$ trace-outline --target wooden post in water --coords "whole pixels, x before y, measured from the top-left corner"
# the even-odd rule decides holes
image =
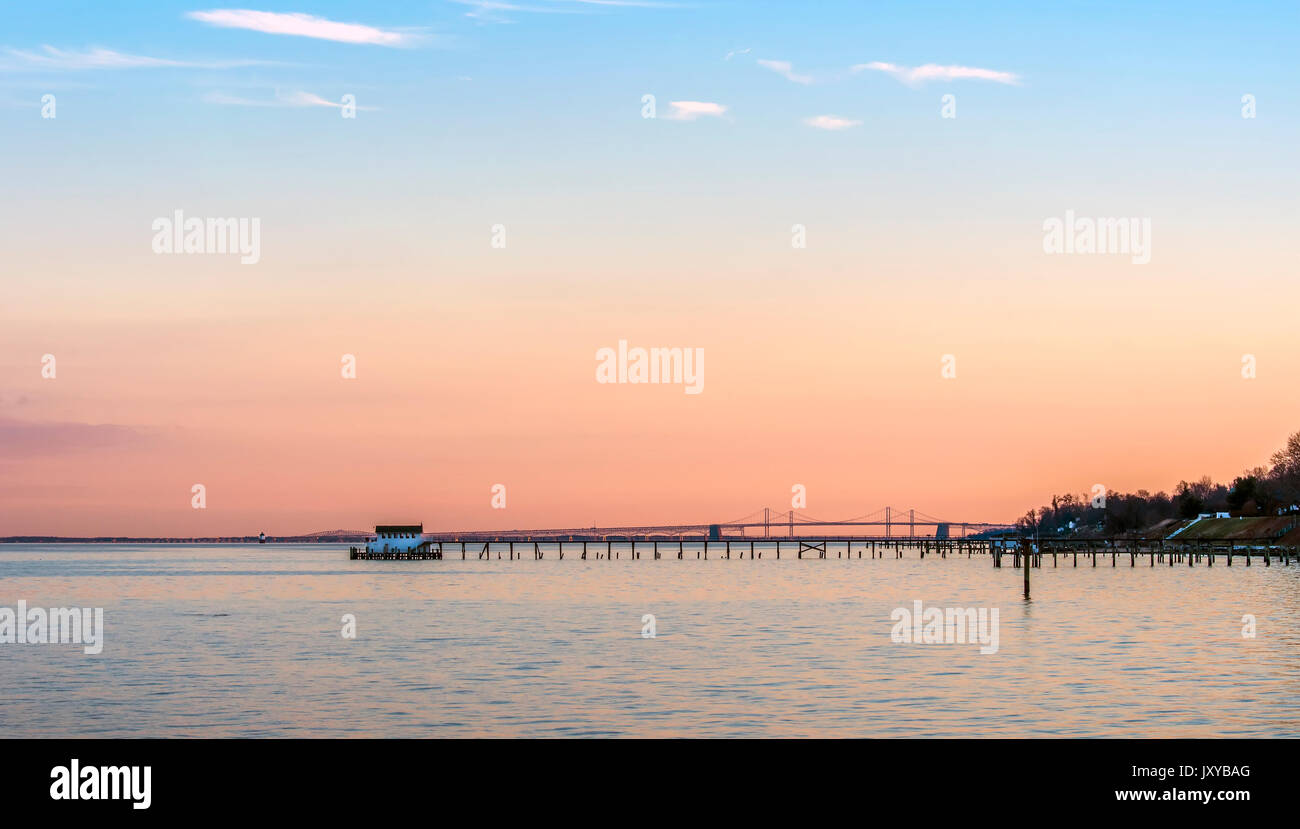
[[[1030,578],[1029,555],[1029,549],[1026,545],[1026,554],[1023,558],[1023,583],[1024,597],[1027,601],[1030,596]]]

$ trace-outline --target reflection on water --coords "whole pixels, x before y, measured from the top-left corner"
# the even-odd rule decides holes
[[[106,644],[98,657],[73,646],[0,644],[5,703],[0,709],[0,736],[582,736],[1300,736],[1300,567],[1110,566],[1035,569],[1032,608],[1022,598],[1021,572],[980,559],[712,560],[614,560],[352,562],[343,547],[316,546],[0,545],[0,606],[103,606]],[[928,606],[999,608],[1000,649],[984,656],[974,644],[893,644],[890,613],[917,600]],[[357,639],[340,637],[346,613],[357,616]],[[1242,616],[1257,617],[1257,638],[1242,638]],[[655,615],[657,638],[642,638],[642,617]]]

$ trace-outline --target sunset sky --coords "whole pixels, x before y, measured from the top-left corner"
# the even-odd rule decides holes
[[[169,2],[117,4],[47,2],[0,5],[0,244],[0,535],[275,535],[421,520],[429,530],[726,521],[765,506],[788,509],[793,484],[807,487],[807,514],[828,519],[909,506],[953,521],[1010,521],[1061,491],[1163,489],[1206,474],[1222,480],[1264,462],[1300,425],[1300,343],[1292,313],[1300,297],[1300,91],[1295,70],[1295,3],[1184,3],[1143,11],[1124,3],[1014,4],[539,1],[358,4],[313,2],[242,9]],[[153,222],[180,209],[188,217],[259,218],[260,261],[244,266],[236,254],[155,254]],[[619,344],[704,349],[703,387],[596,383],[596,351]],[[1044,253],[1044,221],[1074,215],[1150,219],[1152,257]],[[206,487],[207,509],[191,508],[192,485]],[[343,354],[356,355],[356,379],[340,376]],[[495,483],[507,486],[507,508],[490,506]],[[1242,378],[1243,355],[1255,357],[1256,378]],[[941,376],[943,355],[955,357],[956,377]],[[942,117],[944,95],[955,96],[956,118]]]

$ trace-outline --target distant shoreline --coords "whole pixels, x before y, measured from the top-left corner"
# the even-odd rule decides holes
[[[0,544],[13,543],[25,543],[29,544],[48,543],[127,544],[187,544],[200,543],[223,544],[259,544],[259,536],[227,537],[134,537],[122,536],[76,537],[41,536],[0,536]],[[265,544],[337,543],[364,542],[368,536],[364,533],[339,533],[276,537],[266,536]]]

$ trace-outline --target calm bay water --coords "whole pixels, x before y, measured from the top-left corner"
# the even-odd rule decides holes
[[[104,652],[91,656],[75,645],[0,644],[0,736],[210,737],[229,736],[1118,736],[1131,737],[1300,736],[1300,566],[1146,566],[1050,566],[1033,571],[1033,602],[1023,602],[1018,569],[994,570],[987,558],[806,560],[693,559],[582,560],[506,561],[352,562],[341,545],[0,545],[0,606],[104,607]],[[1000,650],[986,655],[974,644],[895,644],[890,613],[916,600],[938,607],[997,607],[1000,615]],[[657,637],[642,638],[642,614],[656,616]],[[1245,613],[1257,617],[1256,639],[1241,636]],[[342,638],[343,616],[356,616],[357,638]]]

